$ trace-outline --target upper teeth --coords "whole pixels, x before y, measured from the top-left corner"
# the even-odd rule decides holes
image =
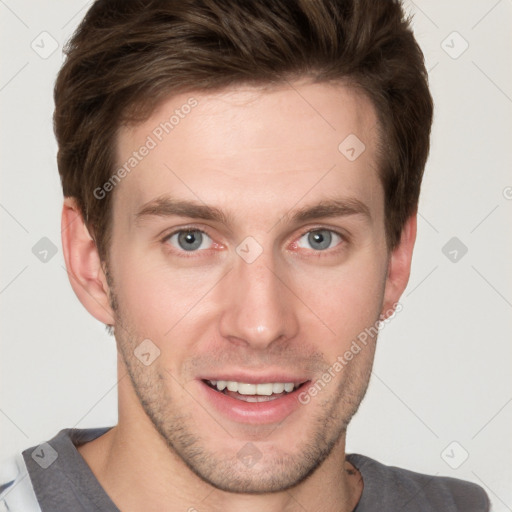
[[[230,391],[237,392],[244,395],[264,395],[269,396],[273,394],[273,393],[292,392],[295,386],[295,383],[272,383],[254,384],[231,381],[218,380],[220,381],[210,380],[209,382],[220,391],[224,390],[226,388]]]

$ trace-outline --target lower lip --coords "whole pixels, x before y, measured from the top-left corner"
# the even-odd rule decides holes
[[[205,395],[208,402],[212,403],[215,408],[231,420],[237,422],[251,424],[269,424],[283,421],[289,415],[294,411],[301,406],[298,396],[307,382],[293,391],[273,400],[262,402],[246,402],[232,397],[221,392],[215,390],[200,379],[199,384]]]

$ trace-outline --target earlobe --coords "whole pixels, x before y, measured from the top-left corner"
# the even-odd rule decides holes
[[[108,287],[96,245],[86,226],[75,199],[67,196],[64,201],[62,213],[62,238],[63,252],[67,270],[71,285],[79,300],[94,317],[103,323],[109,325],[114,325],[114,316],[110,304]]]
[[[410,273],[413,250],[416,238],[417,226],[417,212],[409,217],[403,227],[400,242],[392,251],[389,259],[382,314],[382,319],[391,315],[394,308],[394,304],[398,302],[407,285],[409,279]]]

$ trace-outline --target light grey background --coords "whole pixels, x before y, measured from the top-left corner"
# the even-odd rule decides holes
[[[474,480],[488,490],[496,511],[512,510],[512,388],[511,383],[512,241],[510,225],[512,210],[511,136],[512,122],[511,0],[419,0],[405,4],[414,15],[414,31],[425,53],[436,108],[431,150],[420,203],[419,230],[410,282],[402,298],[403,310],[381,333],[372,381],[367,396],[349,429],[348,451],[360,452],[387,463],[422,472]],[[62,47],[90,5],[80,0],[56,1],[0,0],[2,63],[0,82],[1,126],[1,181],[0,212],[2,259],[0,282],[1,320],[1,347],[0,458],[50,438],[61,428],[111,425],[116,422],[116,377],[114,340],[84,309],[71,291],[64,265],[60,239],[61,190],[55,161],[56,147],[51,126],[53,82],[62,60]],[[45,236],[57,247],[57,254],[43,263],[31,250]],[[459,246],[443,246],[456,236]],[[468,248],[463,256],[460,242]]]

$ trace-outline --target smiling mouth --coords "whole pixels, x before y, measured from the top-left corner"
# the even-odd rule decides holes
[[[235,381],[209,380],[203,379],[203,382],[211,388],[220,393],[241,401],[248,402],[263,402],[275,400],[295,392],[300,388],[305,385],[308,381],[300,383],[269,383],[255,384],[236,382]]]

